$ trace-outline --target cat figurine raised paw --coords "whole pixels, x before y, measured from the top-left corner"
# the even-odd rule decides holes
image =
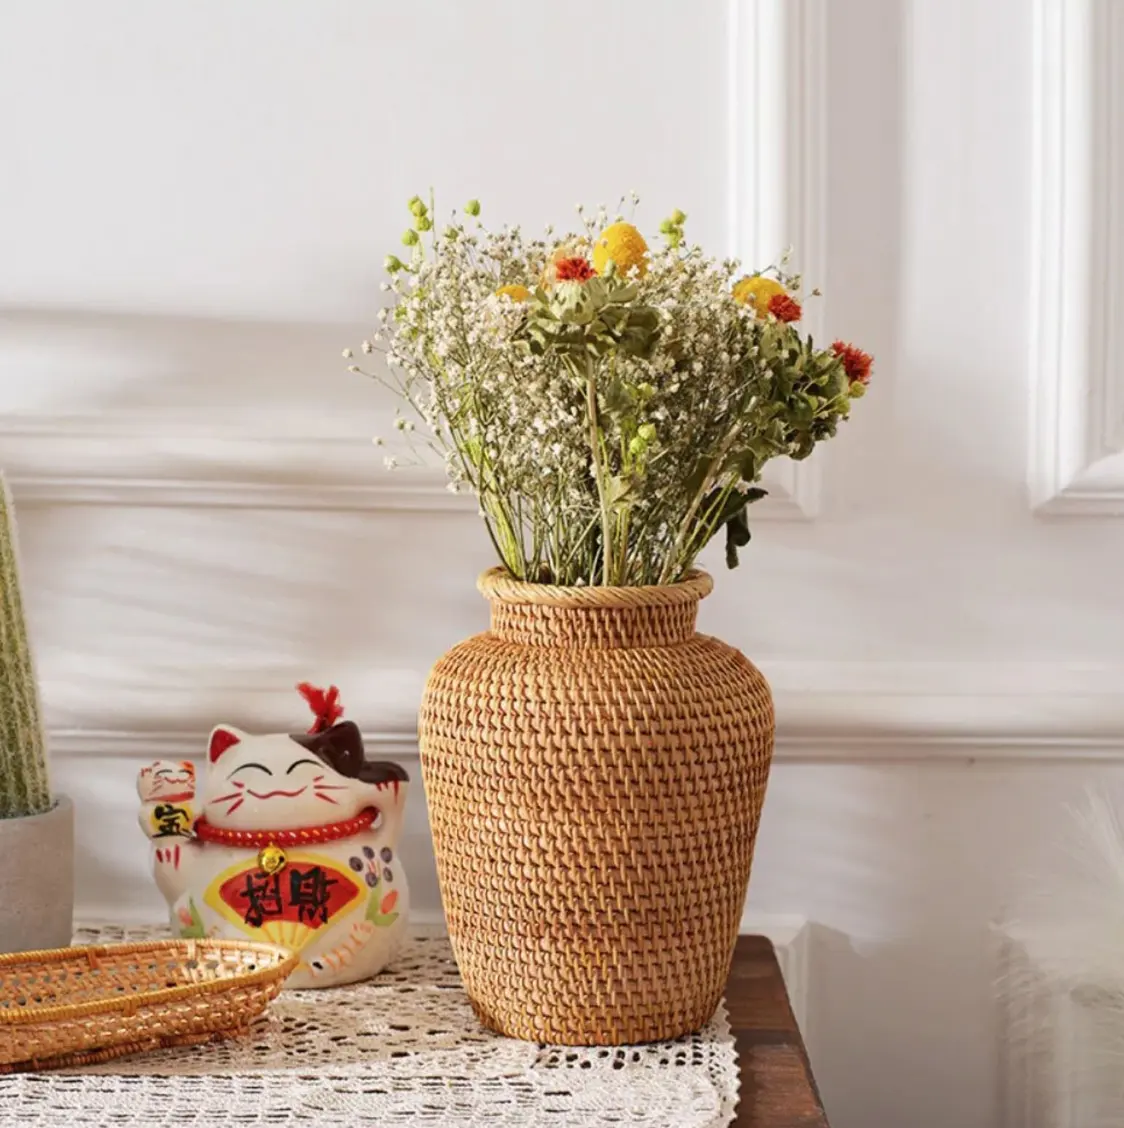
[[[170,903],[174,898],[175,886],[167,877],[178,869],[183,841],[190,838],[194,815],[195,770],[190,761],[156,761],[140,770],[137,780],[137,789],[140,800],[139,822],[142,830],[152,841],[155,880],[162,894]]]
[[[137,781],[137,791],[142,803],[139,818],[142,830],[152,839],[189,835],[194,818],[193,805],[195,786],[195,768],[190,761],[156,761],[140,770]]]
[[[224,724],[212,730],[200,788],[196,792],[191,764],[158,762],[141,769],[137,782],[142,805],[139,823],[151,841],[154,877],[170,908],[173,934],[183,937],[220,937],[273,942],[300,954],[300,963],[287,982],[288,987],[322,987],[354,982],[376,974],[395,956],[404,937],[410,896],[397,852],[409,777],[397,763],[367,761],[359,728],[351,721],[341,721],[336,687],[325,692],[304,684],[298,687],[318,716],[310,733],[253,735]]]

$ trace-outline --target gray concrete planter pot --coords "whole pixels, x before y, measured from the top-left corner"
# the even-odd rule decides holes
[[[0,953],[69,946],[72,937],[74,884],[74,808],[66,796],[58,796],[54,808],[42,814],[22,818],[0,819]]]

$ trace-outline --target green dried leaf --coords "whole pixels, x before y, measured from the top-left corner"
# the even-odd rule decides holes
[[[727,568],[732,570],[739,565],[738,549],[747,546],[751,538],[747,516],[746,505],[742,504],[729,518],[725,523],[726,535],[726,543],[725,556]]]
[[[619,476],[613,476],[606,479],[605,486],[605,502],[611,508],[620,508],[626,501],[632,490],[632,484]]]
[[[632,398],[627,389],[619,377],[614,376],[608,383],[604,391],[602,398],[605,410],[611,414],[620,415],[630,411],[633,406]]]

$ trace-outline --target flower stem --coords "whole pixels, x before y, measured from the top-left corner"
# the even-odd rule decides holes
[[[601,456],[601,440],[598,416],[595,372],[592,359],[587,357],[585,363],[587,411],[589,419],[591,452],[601,513],[602,539],[602,581],[605,586],[612,586],[612,562],[613,552],[611,512],[608,505],[604,477],[604,468]]]
[[[668,555],[659,580],[659,584],[667,584],[672,582],[681,570],[680,561],[687,543],[696,514],[714,480],[716,472],[720,470],[723,461],[741,430],[740,424],[735,424],[727,434],[700,485],[687,512],[681,522],[672,549]]]

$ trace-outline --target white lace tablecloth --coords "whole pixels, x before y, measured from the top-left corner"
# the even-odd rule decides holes
[[[725,1128],[733,1118],[738,1082],[735,1048],[723,1007],[705,1031],[674,1042],[622,1048],[575,1049],[533,1045],[492,1035],[477,1023],[467,1002],[446,937],[434,930],[416,930],[401,957],[386,972],[366,983],[336,989],[282,992],[245,1038],[208,1046],[168,1050],[72,1071],[0,1077],[0,1124],[33,1128],[189,1128],[275,1128],[321,1124],[341,1128],[401,1125],[584,1128],[617,1125],[638,1128]],[[165,935],[159,928],[102,926],[80,929],[76,943],[107,943]]]

